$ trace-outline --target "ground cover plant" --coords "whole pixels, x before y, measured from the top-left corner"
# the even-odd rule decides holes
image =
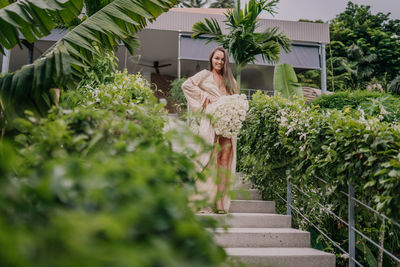
[[[398,193],[400,189],[400,130],[397,123],[382,121],[377,117],[367,115],[362,110],[351,112],[347,110],[325,110],[317,106],[307,105],[300,101],[292,102],[276,96],[269,97],[257,92],[253,97],[248,115],[239,138],[238,153],[239,169],[251,179],[263,193],[264,198],[276,200],[282,213],[285,209],[285,205],[277,195],[278,193],[285,198],[287,178],[293,183],[293,205],[340,245],[347,249],[347,227],[330,215],[329,211],[334,212],[347,221],[347,197],[340,192],[347,192],[348,183],[353,183],[355,190],[356,198],[369,205],[397,221],[400,220],[399,206],[400,200]],[[356,209],[356,227],[378,243],[384,243],[385,248],[398,256],[400,255],[398,234],[400,229],[387,221],[383,222],[380,218],[357,204]],[[340,251],[327,241],[305,220],[293,212],[295,225],[311,231],[313,246],[338,254],[338,266],[345,266],[347,261]],[[357,260],[368,266],[377,266],[380,252],[357,235]],[[386,255],[383,259],[383,266],[396,266]],[[316,203],[322,203],[322,207]]]
[[[123,72],[116,72],[106,84],[87,83],[74,91],[64,92],[59,106],[52,108],[47,117],[38,117],[28,111],[25,118],[16,119],[15,124],[19,132],[11,140],[0,142],[0,266],[206,266],[216,266],[225,260],[224,250],[214,244],[210,233],[203,228],[213,226],[212,222],[199,222],[189,204],[188,198],[192,191],[193,178],[198,177],[191,154],[176,153],[172,149],[170,139],[173,134],[163,134],[163,106],[159,104],[143,78]],[[92,80],[104,79],[92,71]]]

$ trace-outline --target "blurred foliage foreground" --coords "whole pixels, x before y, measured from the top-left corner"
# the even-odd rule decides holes
[[[192,194],[194,177],[201,178],[196,171],[190,153],[176,153],[171,148],[171,133],[163,134],[163,110],[142,78],[125,73],[115,72],[106,84],[86,82],[76,90],[63,93],[59,107],[54,107],[46,118],[38,118],[28,112],[26,118],[20,118],[12,123],[19,131],[11,140],[4,140],[0,146],[0,266],[216,266],[226,258],[223,249],[214,244],[210,233],[203,228],[214,223],[198,221],[188,200],[188,196]]]
[[[348,183],[354,186],[356,198],[396,221],[400,222],[400,129],[398,111],[390,108],[396,100],[398,104],[400,99],[389,96],[376,95],[368,103],[364,97],[359,107],[354,107],[354,95],[345,94],[326,96],[308,105],[300,101],[291,101],[278,97],[269,97],[258,92],[254,95],[250,105],[250,109],[238,140],[238,161],[240,170],[253,180],[264,196],[277,201],[278,208],[282,213],[286,206],[280,199],[277,194],[286,198],[287,180],[293,183],[293,206],[311,220],[308,222],[293,210],[294,226],[311,231],[312,246],[336,253],[338,257],[336,266],[346,266],[347,258],[316,230],[309,222],[321,229],[344,249],[348,249],[348,227],[332,216],[332,211],[345,221],[348,221],[347,196],[341,192],[348,192]],[[355,210],[355,227],[398,257],[400,256],[400,229],[394,224],[382,219],[357,203]],[[366,266],[399,266],[386,255],[382,258],[379,251],[359,235],[356,235],[357,261]],[[333,107],[327,108],[324,101],[327,97],[332,100]],[[315,103],[324,104],[323,108]]]

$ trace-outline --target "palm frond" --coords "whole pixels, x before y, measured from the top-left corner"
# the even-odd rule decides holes
[[[216,0],[215,2],[211,3],[209,7],[212,8],[233,8],[234,6],[234,1],[232,0]]]
[[[113,49],[124,41],[131,53],[137,45],[135,38],[135,33],[143,28],[161,14],[178,3],[178,0],[115,0],[100,10],[69,32],[32,64],[25,66],[16,72],[7,74],[0,79],[0,99],[4,104],[7,117],[21,115],[24,109],[28,107],[42,113],[46,111],[51,103],[51,88],[70,88],[80,82],[84,69],[91,66],[94,58],[105,52]],[[17,110],[15,103],[20,103]]]
[[[205,23],[200,21],[195,23],[192,28],[192,29],[194,33],[190,36],[194,39],[198,38],[203,35],[219,36],[223,34],[220,27],[216,19],[214,18],[209,19],[205,18]]]
[[[17,45],[21,45],[20,33],[28,42],[31,43],[49,34],[52,29],[58,24],[70,22],[80,14],[83,6],[83,0],[21,0],[0,9],[0,25],[1,29],[0,36],[0,52],[4,54],[4,48],[10,49]]]
[[[389,85],[389,91],[390,91],[395,94],[400,95],[400,74],[396,76],[395,79],[393,79]]]

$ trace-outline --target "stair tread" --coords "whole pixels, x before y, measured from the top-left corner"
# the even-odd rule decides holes
[[[197,214],[198,217],[203,217],[212,218],[216,220],[220,223],[221,227],[224,226],[240,228],[291,228],[291,216],[271,213],[232,213],[223,215],[219,214],[212,214]]]
[[[275,202],[273,201],[257,200],[232,200],[230,205],[229,212],[234,213],[267,213],[274,214],[275,212]]]
[[[230,228],[226,229],[222,228],[216,228],[215,231],[217,233],[280,233],[297,234],[299,233],[304,234],[308,234],[309,232],[296,229],[292,228]]]
[[[274,203],[274,201],[262,200],[231,200],[231,204],[233,202],[248,203],[250,204],[251,203]]]
[[[199,216],[224,217],[282,217],[280,218],[290,217],[290,215],[277,214],[271,213],[233,213],[223,214],[205,213],[199,213],[195,215]]]
[[[311,248],[290,248],[280,247],[274,248],[276,247],[268,248],[256,248],[253,247],[249,248],[225,248],[225,250],[229,256],[266,256],[264,257],[271,256],[335,256],[329,253],[318,250]]]

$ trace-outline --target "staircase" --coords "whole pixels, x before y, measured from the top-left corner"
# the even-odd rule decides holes
[[[247,266],[290,267],[335,267],[335,255],[323,252],[310,247],[310,233],[303,231],[291,228],[291,216],[275,214],[275,202],[271,201],[263,201],[257,190],[251,189],[251,185],[247,183],[238,182],[235,186],[234,192],[236,197],[232,200],[228,215],[206,214],[200,214],[197,216],[210,216],[219,221],[223,225],[228,227],[227,229],[221,228],[216,229],[214,237],[217,243],[224,247],[229,257],[243,263]]]

